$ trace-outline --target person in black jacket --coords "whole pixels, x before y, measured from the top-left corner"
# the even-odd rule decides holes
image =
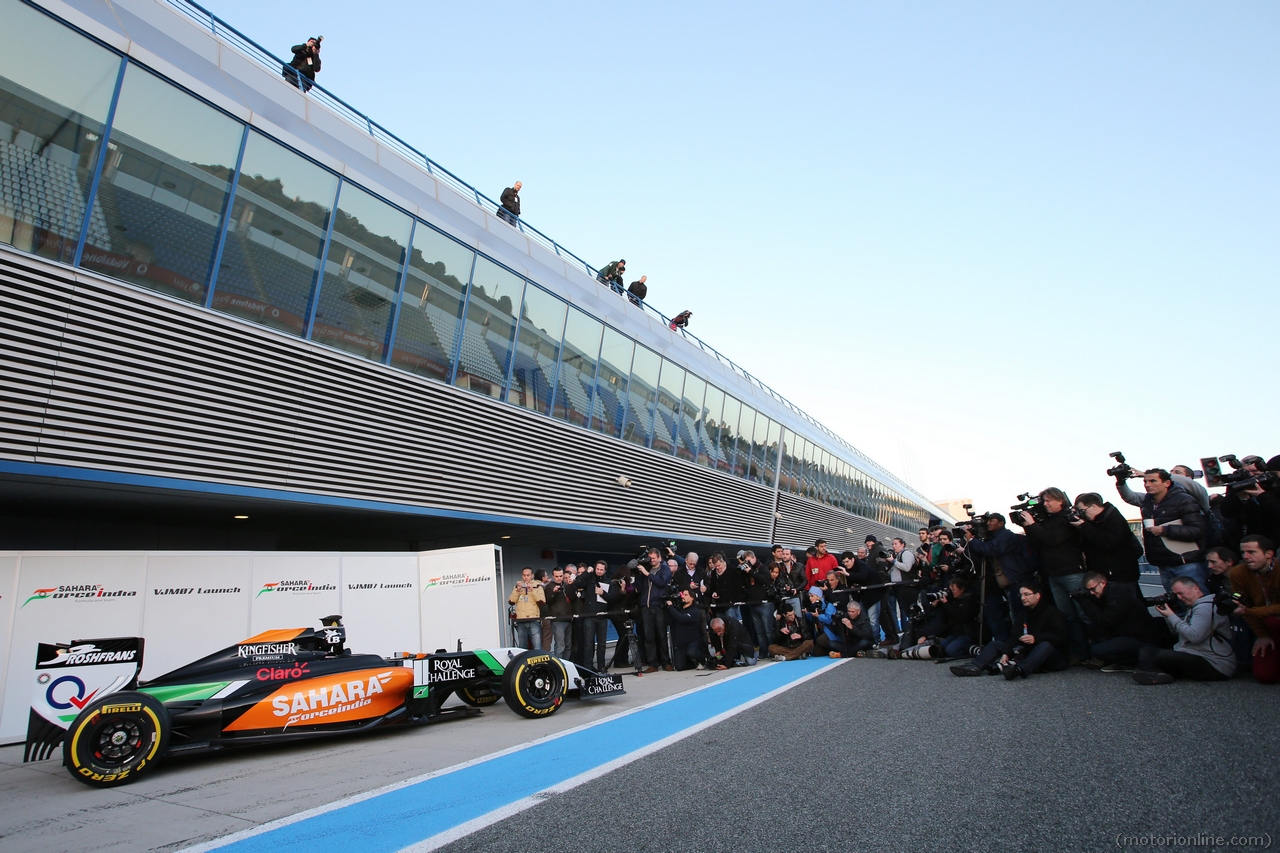
[[[1070,524],[1067,511],[1071,505],[1069,497],[1060,489],[1051,487],[1038,494],[1048,514],[1046,520],[1038,521],[1028,512],[1019,513],[1016,522],[1023,526],[1028,542],[1040,559],[1042,575],[1046,580],[1056,607],[1066,616],[1070,639],[1070,661],[1073,665],[1081,663],[1088,653],[1087,634],[1082,613],[1071,598],[1083,585],[1083,556],[1079,531]]]
[[[1090,656],[1104,664],[1107,671],[1132,671],[1137,662],[1138,650],[1145,645],[1168,647],[1170,638],[1163,621],[1150,615],[1143,600],[1135,596],[1126,585],[1109,582],[1104,573],[1092,571],[1085,574],[1084,586],[1089,596],[1080,598],[1080,604],[1090,621],[1091,644]]]
[[[284,77],[305,93],[314,85],[315,77],[321,67],[320,49],[323,36],[309,38],[305,43],[291,47],[293,58],[282,72]]]
[[[979,676],[991,666],[999,666],[1001,672],[1007,680],[1028,676],[1038,671],[1059,671],[1067,668],[1067,657],[1069,642],[1066,618],[1053,604],[1040,584],[1028,581],[1019,588],[1024,622],[1007,642],[992,641],[969,663],[950,667],[956,676]]]
[[[995,640],[1004,641],[1011,636],[1010,617],[1015,626],[1023,621],[1021,600],[1018,591],[1021,584],[1034,580],[1033,572],[1027,563],[1026,538],[1007,529],[1004,516],[999,513],[987,513],[983,522],[985,537],[975,537],[972,527],[965,527],[965,548],[980,578],[985,574],[988,582],[988,592],[986,596],[983,617]],[[992,578],[1002,591],[1001,597],[989,594]]]
[[[741,622],[731,617],[716,618],[710,622],[710,644],[713,654],[715,669],[724,670],[736,666],[753,666],[757,663],[751,639]]]
[[[705,669],[706,647],[704,640],[704,613],[696,604],[693,590],[683,587],[679,593],[680,607],[671,604],[667,605],[667,621],[670,627],[672,643],[672,660],[675,671],[684,671],[695,665],[697,669]]]
[[[1113,586],[1126,586],[1135,597],[1140,596],[1138,558],[1142,553],[1142,546],[1117,508],[1103,500],[1100,494],[1089,492],[1077,496],[1075,506],[1080,518],[1071,522],[1079,533],[1087,569],[1102,573]]]
[[[553,655],[568,659],[571,652],[571,632],[576,596],[575,590],[565,581],[563,568],[556,567],[553,571],[551,580],[543,586],[546,600],[545,616],[551,619],[552,640],[549,646]]]
[[[979,639],[978,618],[980,606],[976,595],[971,592],[968,579],[961,577],[953,577],[941,597],[928,602],[931,612],[920,633],[915,636],[905,636],[898,650],[890,651],[890,658],[899,657],[893,652],[905,650],[913,645],[933,644],[941,646],[946,657],[960,657]]]
[[[1180,575],[1194,578],[1203,591],[1207,590],[1203,548],[1208,524],[1196,499],[1174,483],[1170,474],[1162,469],[1149,469],[1142,475],[1146,495],[1140,504],[1144,527],[1143,541],[1147,562],[1158,568],[1166,591],[1171,591],[1174,579]],[[1126,487],[1123,478],[1117,477],[1117,488]]]
[[[581,597],[584,645],[581,656],[584,666],[594,666],[598,671],[605,672],[605,662],[608,619],[606,613],[610,609],[611,585],[606,579],[607,561],[597,560],[592,570],[582,572],[573,585]]]
[[[794,611],[789,608],[784,608],[776,615],[777,623],[772,643],[768,650],[775,661],[794,660],[811,655],[814,650],[812,632],[806,621],[797,617]]]
[[[839,643],[832,643],[823,632],[816,644],[817,650],[835,658],[859,656],[886,657],[885,653],[876,648],[875,640],[878,635],[868,616],[858,601],[850,600],[833,624],[841,639]]]
[[[519,193],[522,187],[522,182],[516,181],[511,187],[505,188],[500,197],[501,204],[497,211],[497,216],[515,227],[521,211]]]
[[[640,306],[647,296],[647,275],[642,275],[637,281],[633,281],[628,287],[627,291],[629,300],[635,305]]]
[[[705,600],[709,605],[711,615],[731,617],[739,621],[741,617],[740,603],[742,599],[741,572],[729,570],[723,553],[718,551],[713,553],[709,559],[710,571],[705,580],[706,596]]]

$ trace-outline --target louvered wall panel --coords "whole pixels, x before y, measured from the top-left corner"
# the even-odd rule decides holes
[[[71,288],[65,279],[46,281],[21,267],[12,267],[6,264],[0,267],[0,415],[0,458],[29,462],[34,460],[58,354]]]
[[[855,551],[863,545],[868,534],[875,535],[882,544],[887,544],[892,537],[900,536],[915,544],[918,540],[915,531],[901,531],[842,510],[789,494],[779,494],[779,502],[776,541],[781,543],[810,545],[820,537],[827,541],[829,550],[838,553],[846,549]]]
[[[346,497],[600,528],[616,528],[731,541],[767,541],[770,533],[771,489],[317,345],[287,337],[133,287],[0,250],[4,279],[27,282],[12,295],[22,317],[67,297],[69,283],[75,279],[64,329],[49,321],[37,327],[36,343],[47,351],[43,376],[22,368],[16,339],[5,336],[1,383],[47,406],[32,405],[32,425],[44,420],[36,462]],[[5,447],[31,441],[34,426],[22,430],[6,421],[0,439]],[[614,482],[621,473],[636,484],[625,491]]]

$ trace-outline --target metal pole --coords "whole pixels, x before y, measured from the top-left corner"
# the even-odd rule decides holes
[[[128,62],[126,57],[121,56],[120,66],[108,113],[102,130],[98,155],[86,200],[86,208],[78,241],[72,262],[72,266],[80,266],[89,231],[99,186],[103,173],[114,119]]]
[[[218,275],[226,241],[231,226],[233,205],[241,172],[243,159],[250,130],[248,125],[246,125],[237,157],[225,206],[222,225],[219,232],[218,240],[208,279],[209,281],[204,308],[211,308]]]

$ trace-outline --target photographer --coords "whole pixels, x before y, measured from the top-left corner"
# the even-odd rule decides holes
[[[673,667],[677,671],[684,671],[695,665],[697,669],[705,669],[706,645],[704,638],[704,613],[696,604],[693,590],[684,587],[679,593],[679,606],[667,604],[667,619],[671,626],[672,654]]]
[[[815,586],[808,589],[808,599],[804,614],[806,621],[810,623],[815,639],[815,647],[823,654],[829,653],[833,643],[841,643],[841,638],[835,626],[836,608],[825,600],[825,595],[821,587]]]
[[[1079,531],[1071,525],[1067,511],[1071,504],[1070,499],[1061,489],[1051,487],[1039,493],[1046,515],[1038,520],[1033,513],[1025,511],[1016,513],[1014,521],[1022,526],[1028,542],[1040,560],[1042,574],[1046,579],[1056,606],[1066,616],[1070,640],[1070,665],[1079,665],[1088,654],[1087,634],[1080,612],[1070,596],[1081,589],[1083,581],[1083,556]]]
[[[776,609],[773,601],[769,599],[770,581],[768,572],[758,561],[753,550],[743,550],[738,555],[745,614],[750,625],[750,632],[754,635],[760,656],[766,656],[774,625],[774,616]]]
[[[705,600],[709,602],[711,614],[730,617],[740,620],[741,612],[737,602],[741,601],[741,572],[728,570],[726,560],[722,552],[717,551],[712,554],[709,560],[711,571],[705,579]]]
[[[1167,684],[1178,678],[1206,681],[1229,680],[1236,670],[1236,661],[1231,642],[1230,624],[1227,616],[1217,612],[1213,599],[1203,594],[1199,580],[1188,576],[1177,576],[1170,584],[1173,592],[1186,608],[1181,618],[1165,603],[1155,608],[1178,639],[1172,650],[1145,645],[1138,653],[1138,668],[1133,674],[1134,681],[1144,685]]]
[[[710,644],[716,670],[723,670],[738,666],[754,666],[757,662],[754,648],[744,626],[737,620],[731,617],[713,619],[710,624]]]
[[[794,596],[786,602],[791,607],[799,618],[802,609],[801,602],[803,592],[806,588],[804,567],[797,562],[791,548],[780,548],[781,554],[779,561],[782,573],[787,579],[787,584],[796,590]]]
[[[517,581],[507,603],[515,605],[514,612],[513,632],[515,645],[532,650],[542,650],[541,623],[541,606],[546,602],[543,586],[534,580],[534,573],[532,567],[526,567],[521,570],[521,580]]]
[[[776,661],[795,660],[807,657],[813,653],[814,647],[812,632],[802,619],[798,618],[793,610],[787,608],[782,610],[776,615],[777,624],[772,642],[767,652]]]
[[[827,602],[836,608],[837,612],[842,612],[852,597],[852,592],[845,584],[845,576],[842,572],[832,571],[827,576],[824,582],[820,585],[824,592],[824,597]]]
[[[666,671],[673,671],[670,658],[666,633],[666,615],[664,599],[668,593],[672,576],[658,548],[649,548],[646,555],[649,560],[639,560],[636,569],[640,576],[637,583],[646,665],[645,672],[656,672],[659,665]]]
[[[556,657],[569,658],[571,651],[571,634],[576,594],[572,587],[565,581],[563,568],[553,568],[551,580],[543,587],[546,604],[545,617],[551,620],[550,626],[552,634],[551,653]]]
[[[1256,638],[1252,648],[1252,672],[1258,683],[1273,684],[1280,680],[1280,652],[1274,640],[1280,635],[1280,570],[1277,566],[1275,545],[1271,540],[1259,535],[1250,535],[1241,540],[1241,564],[1231,569],[1231,589],[1242,597],[1234,613],[1245,620]]]
[[[838,643],[824,643],[821,637],[816,647],[820,653],[824,651],[832,658],[849,657],[886,657],[885,653],[876,648],[875,639],[878,635],[859,602],[851,599],[847,604],[844,612],[834,623],[840,638]]]
[[[1165,647],[1169,645],[1169,635],[1161,620],[1151,616],[1144,601],[1133,594],[1127,585],[1110,582],[1102,572],[1091,571],[1085,574],[1083,593],[1076,593],[1077,600],[1089,619],[1092,642],[1089,649],[1090,657],[1099,663],[1092,664],[1107,672],[1131,671],[1137,659],[1139,649],[1145,646]]]
[[[1207,527],[1207,522],[1196,500],[1187,492],[1174,484],[1171,475],[1162,469],[1147,470],[1142,477],[1146,495],[1140,504],[1144,527],[1143,541],[1147,562],[1159,569],[1165,590],[1171,592],[1173,579],[1178,576],[1192,577],[1205,590],[1206,572],[1202,550]],[[1126,488],[1122,478],[1117,477],[1117,488]]]
[[[1035,579],[1031,570],[1027,565],[1025,539],[1007,529],[1004,516],[999,513],[988,513],[965,528],[966,550],[975,563],[980,576],[985,572],[988,592],[986,596],[983,617],[995,640],[1003,642],[1011,636],[1010,617],[1015,626],[1024,622],[1019,586]],[[1001,592],[998,596],[990,594],[990,585],[993,579]],[[981,524],[981,530],[975,532],[973,524]]]
[[[607,640],[608,611],[612,602],[611,584],[606,580],[607,562],[602,559],[596,561],[591,571],[583,571],[574,584],[581,603],[583,630],[583,648],[580,653],[581,662],[585,666],[592,667],[601,672],[605,671],[605,663]]]
[[[321,67],[320,51],[323,35],[307,39],[303,44],[292,46],[293,58],[283,70],[283,75],[290,83],[299,88],[305,93],[314,85],[315,77]]]
[[[798,615],[798,591],[784,574],[782,565],[775,562],[769,564],[767,568],[769,575],[768,597],[775,605],[776,611],[791,610]],[[796,602],[797,607],[792,607],[792,602]]]
[[[859,548],[855,555],[845,551],[841,558],[841,563],[847,573],[851,595],[859,601],[876,631],[878,640],[886,636],[881,628],[881,607],[885,592],[883,588],[869,589],[865,588],[887,582],[887,574],[882,574],[870,564],[868,549],[864,546]]]
[[[673,591],[688,589],[693,590],[695,601],[701,598],[701,590],[705,577],[703,572],[698,564],[700,558],[696,552],[690,551],[685,556],[683,565],[672,568],[669,560],[668,565],[672,570],[673,579],[671,585]]]
[[[641,653],[637,634],[637,649],[632,649],[626,622],[631,621],[633,631],[637,627],[639,619],[638,598],[636,583],[639,574],[635,569],[636,561],[618,567],[613,576],[606,599],[610,604],[609,619],[614,627],[617,638],[611,664],[612,668],[626,668],[630,663],[637,663]]]
[[[887,566],[891,584],[913,584],[918,576],[914,568],[915,554],[906,548],[905,539],[895,538],[891,541],[892,553],[886,556],[890,558]],[[916,596],[915,586],[894,586],[888,594],[885,603],[890,609],[898,633],[907,631],[909,626],[909,608]]]
[[[950,667],[956,676],[975,676],[983,674],[990,666],[997,665],[1007,681],[1029,676],[1038,671],[1059,671],[1067,668],[1068,637],[1066,618],[1049,600],[1042,586],[1034,582],[1026,582],[1018,590],[1022,606],[1023,623],[1017,637],[1004,642],[992,640],[970,663]]]
[[[1071,521],[1072,526],[1078,531],[1087,567],[1091,570],[1102,573],[1112,586],[1125,586],[1135,598],[1140,597],[1138,557],[1142,555],[1142,546],[1119,511],[1112,505],[1103,501],[1101,494],[1089,492],[1078,495],[1075,505],[1078,518]]]
[[[1280,539],[1280,495],[1256,483],[1245,487],[1229,485],[1221,505],[1221,512],[1225,518],[1237,524],[1246,535],[1262,535],[1274,542]],[[1269,470],[1273,471],[1280,470],[1280,457],[1273,458],[1270,462],[1265,462],[1258,456],[1247,456],[1241,460],[1242,470],[1252,475],[1259,475]]]
[[[962,576],[951,579],[945,591],[936,591],[927,597],[925,604],[931,611],[918,635],[912,636],[915,632],[905,635],[898,649],[893,650],[888,654],[892,658],[900,657],[900,652],[914,645],[923,645],[931,642],[941,647],[945,656],[949,658],[959,657],[978,641],[979,634],[978,627],[979,604],[977,598],[970,590],[968,580]]]

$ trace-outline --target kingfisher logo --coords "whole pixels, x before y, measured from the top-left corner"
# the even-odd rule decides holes
[[[22,608],[33,601],[41,601],[49,599],[63,599],[104,600],[125,597],[133,597],[138,594],[136,590],[109,590],[100,584],[84,584],[82,585],[62,585],[52,588],[43,588],[35,589],[31,595],[24,601]]]
[[[317,593],[325,591],[333,591],[338,588],[333,584],[316,583],[309,580],[289,580],[265,583],[255,596],[255,599],[265,593],[283,593],[306,594]]]

